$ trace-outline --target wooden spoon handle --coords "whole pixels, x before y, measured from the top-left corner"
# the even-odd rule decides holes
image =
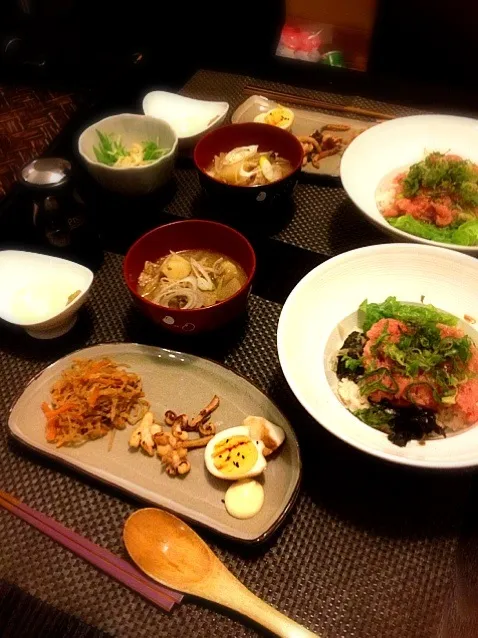
[[[309,638],[313,637],[320,638],[317,634],[313,633],[289,618],[256,596],[251,592],[237,580],[234,587],[233,583],[227,583],[221,592],[216,592],[215,601],[251,619],[282,638]]]

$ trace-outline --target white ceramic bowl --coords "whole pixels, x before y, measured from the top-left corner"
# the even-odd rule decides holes
[[[127,195],[141,195],[150,193],[167,182],[171,176],[178,143],[177,134],[167,122],[155,118],[137,114],[121,114],[105,118],[88,127],[80,136],[78,144],[79,152],[90,174],[104,187],[112,191]],[[157,142],[160,146],[171,150],[160,158],[144,166],[124,167],[112,167],[98,162],[93,151],[93,147],[98,145],[97,129],[106,134],[119,135],[124,146],[128,149],[134,143],[152,140]]]
[[[229,109],[229,104],[225,102],[220,102],[199,100],[164,91],[151,91],[143,98],[143,110],[145,114],[168,122],[177,133],[179,141],[179,147],[184,150],[193,148],[199,139],[207,132],[220,125],[224,120]]]
[[[0,251],[0,318],[8,322],[23,327],[27,333],[36,338],[47,339],[58,337],[69,331],[75,324],[79,308],[84,304],[94,276],[91,270],[74,262],[41,254],[12,250]],[[68,304],[68,297],[79,290],[79,293],[72,302]]]
[[[290,387],[302,405],[319,423],[344,441],[365,452],[386,460],[407,465],[441,469],[478,466],[478,424],[457,435],[427,441],[424,446],[413,440],[402,448],[391,443],[385,434],[368,426],[347,411],[334,392],[336,376],[331,369],[331,360],[350,331],[357,326],[356,312],[361,301],[381,302],[391,295],[402,301],[420,303],[423,294],[425,303],[430,303],[463,319],[465,314],[478,318],[478,297],[476,293],[478,278],[478,261],[469,256],[440,248],[407,244],[391,244],[374,246],[351,251],[330,259],[310,272],[297,284],[284,305],[278,327],[278,349],[281,366]],[[478,332],[470,325],[466,330],[478,344]]]
[[[469,247],[442,243],[420,238],[392,227],[385,219],[378,209],[376,201],[376,193],[379,183],[394,170],[407,167],[414,163],[423,159],[426,153],[434,151],[449,152],[478,163],[478,120],[469,118],[444,115],[420,115],[408,117],[399,118],[373,126],[356,138],[346,150],[342,158],[340,170],[343,185],[348,195],[368,220],[389,234],[403,241],[413,241],[425,244],[444,247],[471,254],[478,254],[478,247]]]

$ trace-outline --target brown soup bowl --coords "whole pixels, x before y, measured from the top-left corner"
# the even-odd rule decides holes
[[[212,201],[223,208],[225,212],[241,210],[246,216],[281,204],[290,197],[297,182],[302,165],[303,153],[302,145],[294,135],[275,126],[259,123],[240,123],[221,127],[214,130],[201,139],[195,147],[194,160],[202,187]],[[274,151],[291,163],[292,172],[281,179],[261,186],[239,186],[227,184],[212,177],[207,172],[217,155],[228,152],[237,147],[259,145],[259,151]]]
[[[256,256],[250,243],[242,234],[223,224],[205,220],[186,220],[171,223],[155,228],[138,239],[130,248],[125,258],[123,270],[125,281],[137,306],[148,318],[169,331],[184,334],[194,334],[217,329],[236,318],[245,311],[256,267]],[[234,260],[245,270],[247,281],[236,294],[212,306],[198,309],[176,309],[158,305],[142,297],[138,292],[138,279],[146,261],[156,261],[171,251],[198,250],[202,249],[222,253]]]

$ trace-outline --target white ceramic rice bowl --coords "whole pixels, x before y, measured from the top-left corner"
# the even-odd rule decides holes
[[[381,123],[368,129],[355,139],[346,150],[342,158],[340,170],[342,183],[349,197],[369,221],[399,241],[411,241],[478,255],[478,246],[473,247],[442,243],[421,238],[392,227],[381,214],[376,202],[376,191],[382,179],[397,169],[403,168],[423,159],[427,153],[434,151],[456,154],[478,164],[478,120],[470,118],[447,115],[419,115],[400,118]]]
[[[382,302],[389,296],[395,296],[398,300],[419,303],[423,294],[425,303],[430,303],[463,319],[465,314],[478,319],[478,261],[471,257],[439,248],[406,244],[391,244],[374,246],[351,251],[330,259],[307,274],[297,285],[287,299],[281,314],[278,329],[278,352],[284,374],[294,394],[306,410],[324,427],[347,443],[365,452],[388,461],[417,467],[443,469],[473,467],[478,465],[478,429],[476,425],[458,434],[428,441],[424,446],[413,440],[402,448],[391,443],[385,434],[363,423],[349,412],[336,396],[332,387],[338,381],[331,370],[331,361],[347,335],[357,324],[357,309],[362,301]],[[465,329],[478,345],[478,334],[472,325]]]

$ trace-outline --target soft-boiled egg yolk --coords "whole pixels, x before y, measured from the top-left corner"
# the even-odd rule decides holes
[[[221,473],[231,478],[239,477],[243,476],[251,470],[257,462],[259,455],[256,447],[250,438],[246,436],[237,435],[220,441],[215,445],[212,453],[214,465]]]
[[[262,485],[254,479],[246,478],[233,483],[226,492],[225,497],[225,506],[229,514],[234,517],[240,519],[247,519],[252,517],[260,511],[264,502],[264,491]]]

